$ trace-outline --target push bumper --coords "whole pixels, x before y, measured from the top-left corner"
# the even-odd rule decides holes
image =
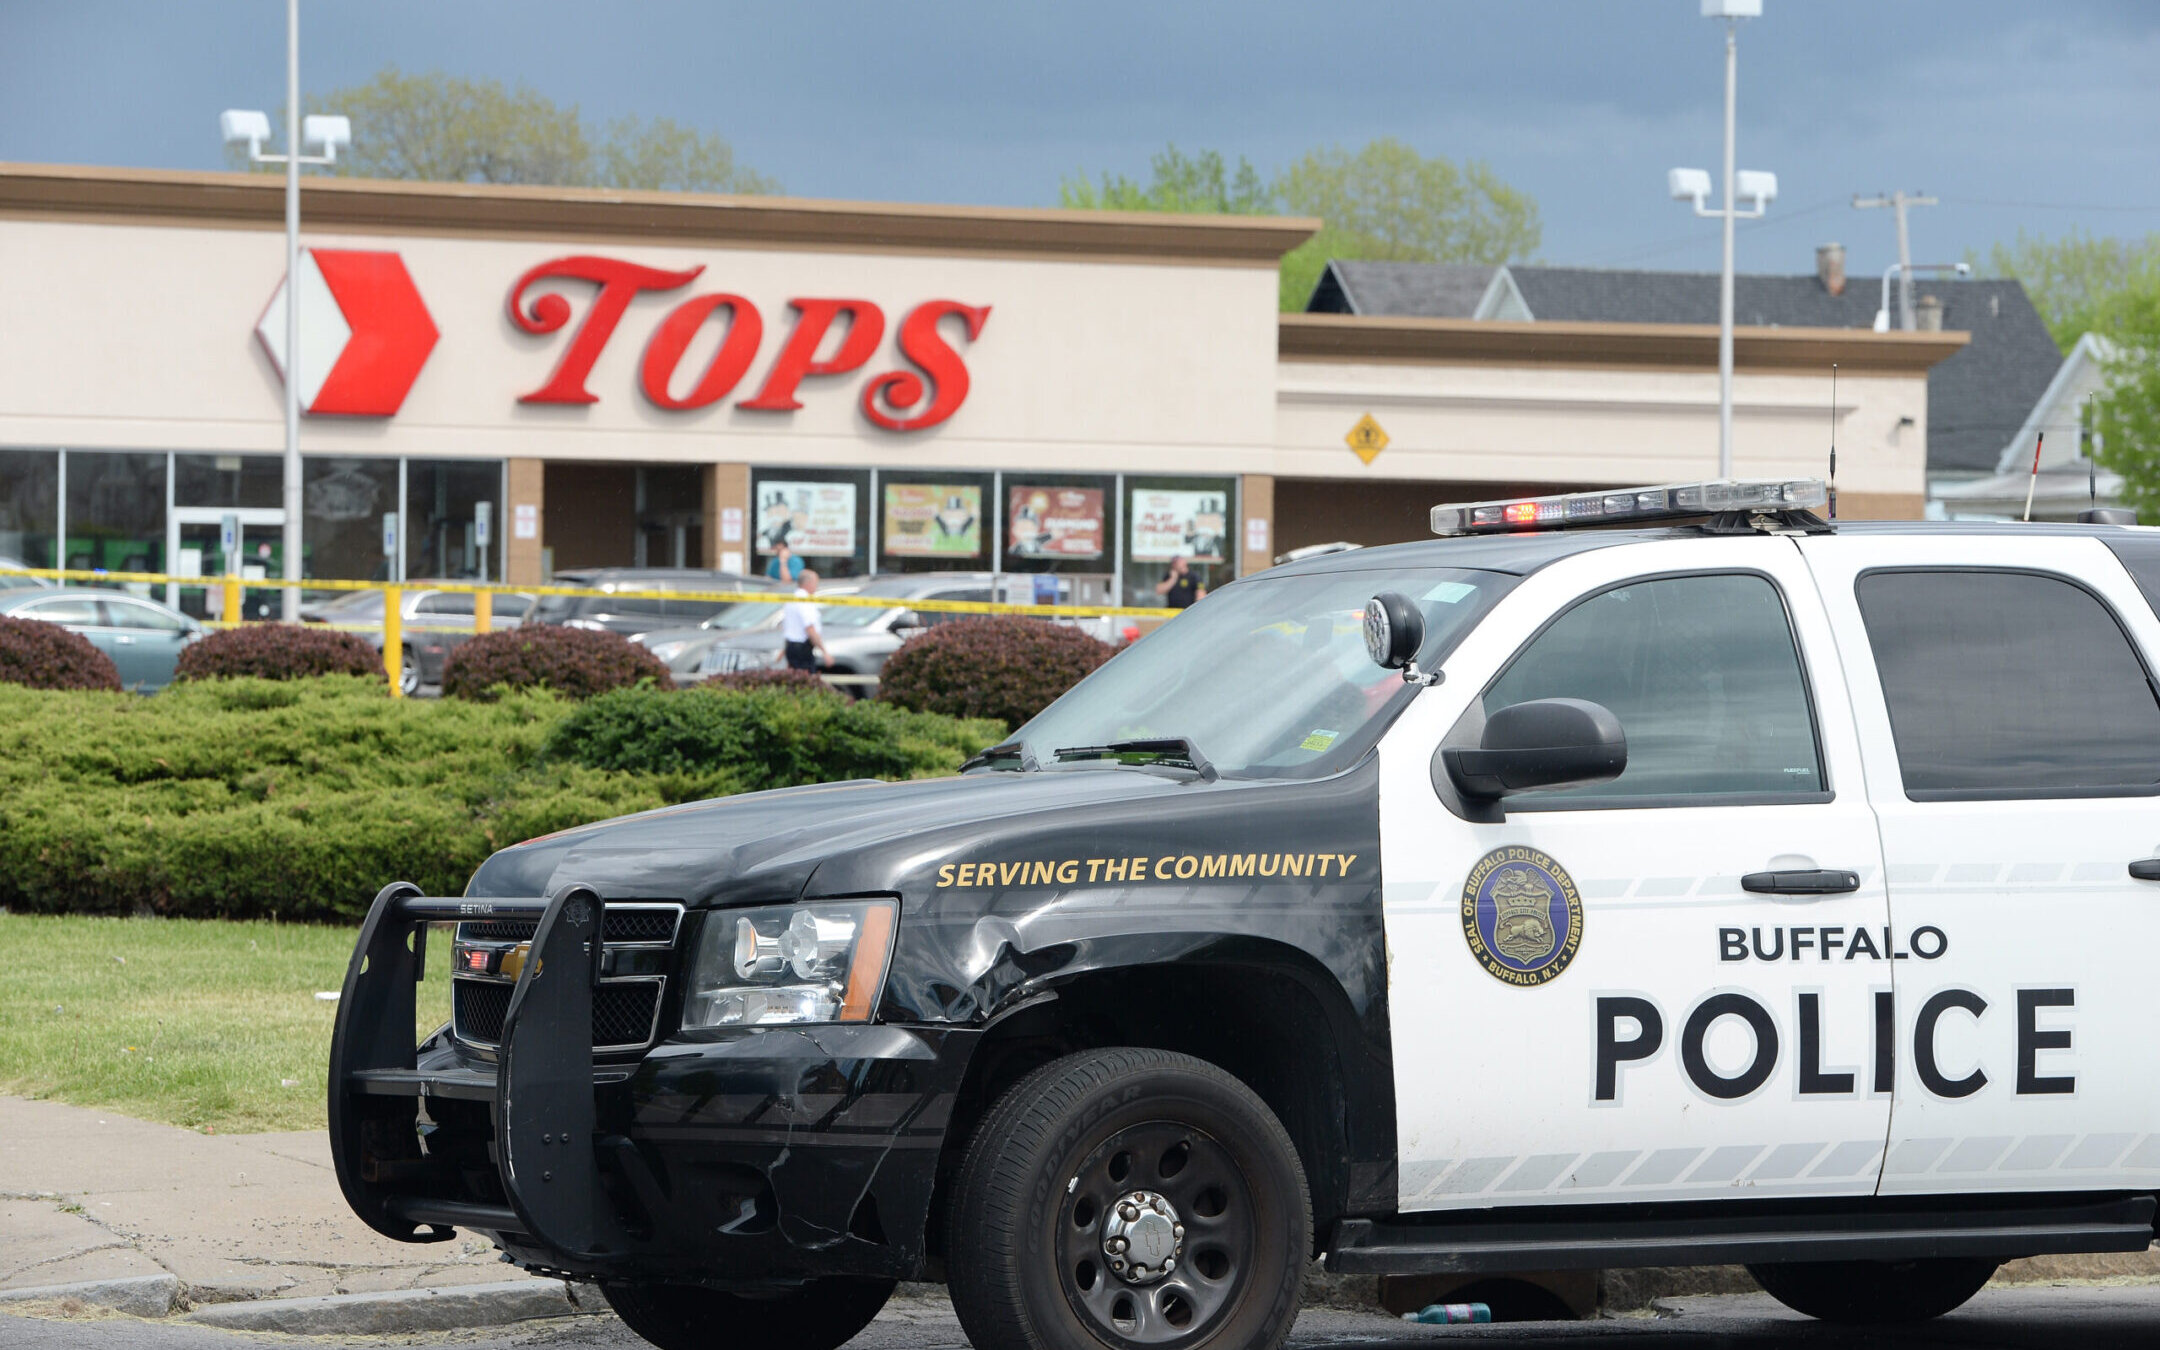
[[[871,1025],[746,1028],[669,1039],[634,1062],[595,1061],[589,1040],[604,902],[587,887],[566,887],[543,899],[473,900],[427,898],[402,883],[379,894],[362,929],[341,998],[330,1067],[330,1129],[339,1182],[352,1209],[376,1231],[405,1242],[443,1241],[458,1227],[487,1233],[528,1268],[600,1278],[635,1270],[638,1277],[760,1287],[830,1275],[917,1276],[924,1262],[923,1237],[946,1126],[975,1031]],[[531,954],[513,990],[497,1056],[486,1059],[441,1035],[414,1046],[415,986],[423,971],[425,923],[485,918],[538,918]]]

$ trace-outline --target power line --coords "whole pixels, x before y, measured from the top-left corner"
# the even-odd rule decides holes
[[[1946,204],[2001,209],[2038,210],[2142,214],[2160,214],[2160,205],[2110,205],[1998,200],[1951,197],[1940,199]]]
[[[1686,236],[1677,236],[1600,255],[1585,266],[1615,266],[1669,254],[1703,242],[1706,237],[1699,231]],[[1844,205],[1845,199],[1841,197],[1826,200],[1796,211],[1788,211],[1741,224],[1737,227],[1740,231],[1751,233],[1794,223],[1822,214]]]

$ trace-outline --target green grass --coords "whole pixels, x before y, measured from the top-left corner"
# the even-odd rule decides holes
[[[110,1109],[135,1117],[221,1133],[323,1128],[328,1051],[337,1005],[313,994],[339,988],[358,933],[354,928],[221,920],[141,919],[0,914],[0,1092]],[[419,1032],[448,1020],[447,932],[431,943],[428,977],[420,986]]]

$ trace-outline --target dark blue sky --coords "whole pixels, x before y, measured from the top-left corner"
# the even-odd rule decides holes
[[[1698,17],[1698,0],[1428,0],[1424,3],[1111,0],[1059,5],[1000,0],[774,4],[464,0],[303,3],[303,82],[312,91],[364,80],[383,64],[524,82],[597,115],[666,115],[724,133],[745,161],[801,196],[1052,205],[1061,174],[1109,169],[1139,174],[1164,141],[1246,155],[1269,171],[1311,146],[1395,135],[1430,153],[1481,158],[1538,199],[1545,221],[1544,262],[1714,269],[1716,228],[1663,198],[1664,170],[1679,163],[1715,169],[1719,152],[1721,26]],[[1742,233],[1742,270],[1803,272],[1823,239],[1846,242],[1855,274],[1878,273],[1895,255],[1889,213],[1850,210],[1851,193],[1927,188],[1945,201],[1913,215],[1918,259],[1956,258],[2018,231],[2141,234],[2160,228],[2160,4],[2098,0],[1765,0],[1766,17],[1741,29],[1740,165],[1777,171],[1783,190],[1769,220]],[[190,168],[220,166],[215,114],[226,106],[276,108],[283,99],[281,0],[0,0],[0,158]]]

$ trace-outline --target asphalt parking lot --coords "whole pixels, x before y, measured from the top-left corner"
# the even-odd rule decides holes
[[[2160,1283],[1988,1289],[1955,1314],[1920,1327],[1861,1332],[1800,1319],[1763,1295],[1669,1299],[1652,1313],[1588,1322],[1435,1327],[1406,1324],[1376,1313],[1310,1309],[1300,1319],[1290,1346],[1331,1350],[1418,1350],[1448,1340],[1505,1345],[1523,1350],[1559,1350],[1624,1342],[1652,1350],[1780,1350],[1785,1347],[1937,1347],[1978,1350],[2122,1350],[2160,1344]],[[0,1315],[0,1344],[23,1350],[234,1350],[283,1343],[299,1346],[427,1346],[455,1350],[625,1350],[645,1344],[609,1315],[529,1323],[502,1331],[368,1338],[292,1338],[118,1317],[40,1318]],[[964,1350],[968,1345],[948,1307],[937,1299],[895,1300],[849,1350]]]

